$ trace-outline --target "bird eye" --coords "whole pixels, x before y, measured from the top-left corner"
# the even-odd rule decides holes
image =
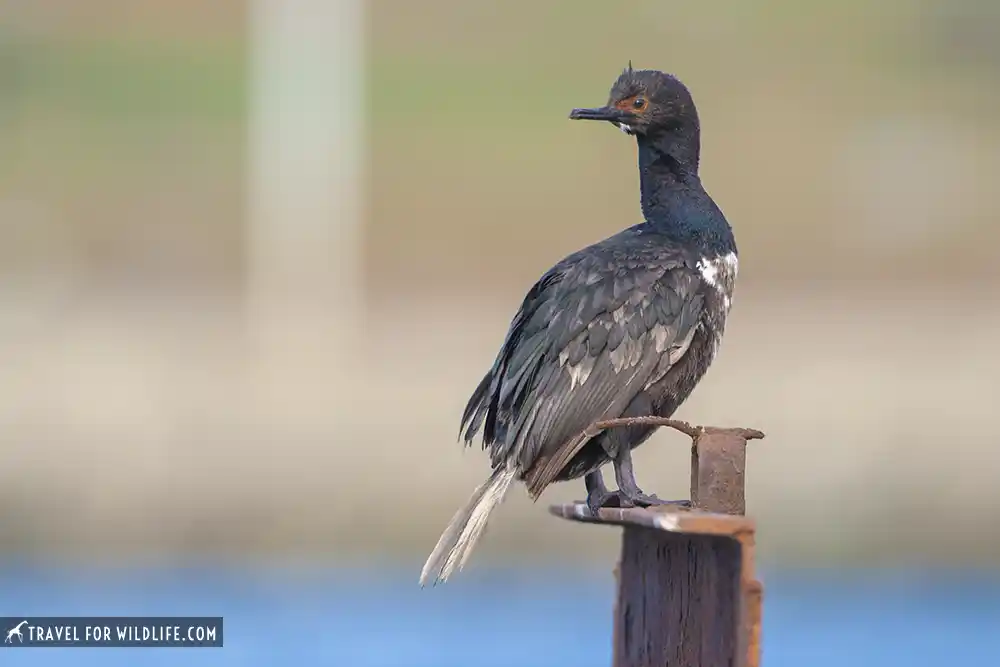
[[[638,110],[643,109],[646,105],[646,100],[642,97],[636,97],[633,101],[633,107]]]

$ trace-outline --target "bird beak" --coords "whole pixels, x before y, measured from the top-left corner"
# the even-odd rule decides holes
[[[581,108],[575,109],[570,113],[569,118],[576,120],[595,120],[626,124],[634,116],[630,113],[612,106],[605,106],[598,108]]]

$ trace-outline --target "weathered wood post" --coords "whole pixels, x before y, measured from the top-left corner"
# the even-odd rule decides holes
[[[602,508],[595,517],[584,502],[553,506],[549,510],[558,516],[582,522],[623,526],[621,556],[616,570],[617,588],[613,632],[613,667],[759,667],[763,588],[754,575],[754,521],[745,516],[745,468],[747,440],[764,437],[760,431],[736,428],[694,427],[672,420],[648,417],[608,421],[594,425],[598,430],[640,422],[653,423],[674,427],[692,437],[691,499],[653,508]]]

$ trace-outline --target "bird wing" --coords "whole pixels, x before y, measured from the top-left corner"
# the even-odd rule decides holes
[[[494,468],[515,456],[521,470],[530,474],[529,492],[537,497],[579,449],[571,446],[576,437],[596,421],[620,416],[635,396],[657,381],[684,355],[696,331],[702,308],[700,275],[681,253],[643,242],[636,247],[596,246],[571,256],[555,266],[530,290],[514,319],[494,365],[473,394],[462,419],[467,444],[482,427],[484,448],[489,447]]]

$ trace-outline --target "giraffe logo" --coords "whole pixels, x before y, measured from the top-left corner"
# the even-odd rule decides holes
[[[13,636],[17,636],[20,643],[23,643],[23,636],[21,628],[29,622],[26,620],[24,620],[19,623],[13,628],[7,632],[5,643],[12,643]]]

